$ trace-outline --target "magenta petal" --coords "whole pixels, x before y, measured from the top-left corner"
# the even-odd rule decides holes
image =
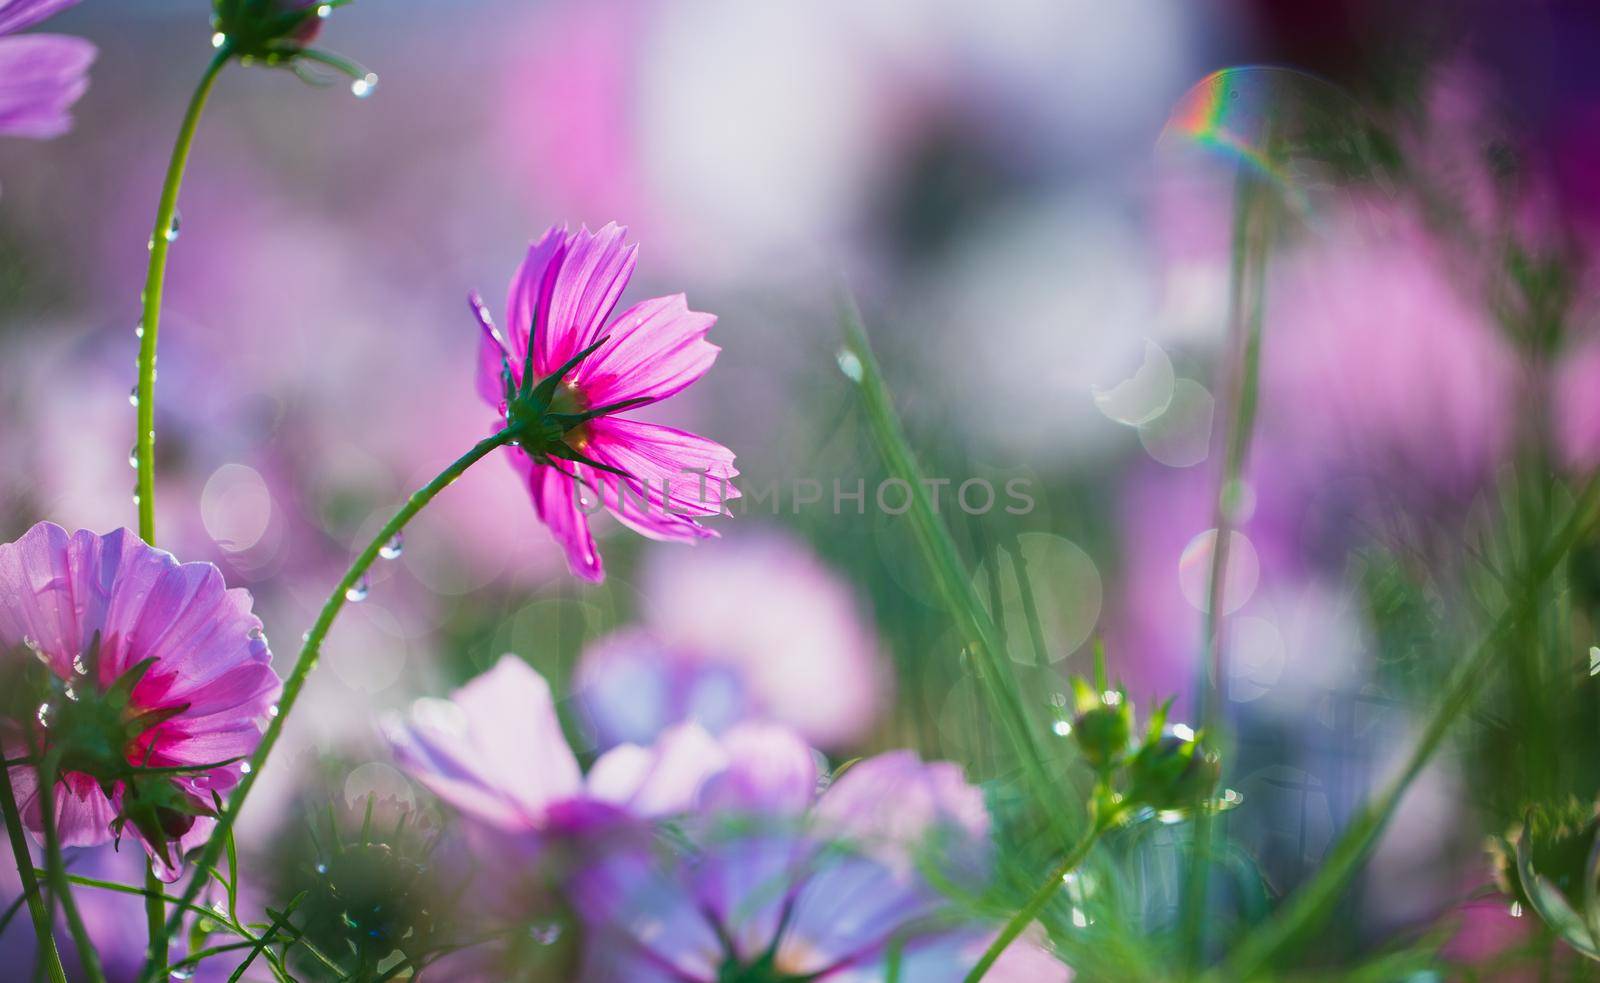
[[[30,27],[66,9],[76,5],[81,0],[0,0],[0,35],[10,34]]]
[[[54,137],[67,131],[71,124],[70,108],[85,92],[88,84],[86,73],[96,54],[95,46],[79,38],[51,35],[30,35],[16,38],[0,38],[0,134],[43,139]]]
[[[643,301],[621,314],[605,333],[609,340],[575,371],[574,379],[592,406],[608,405],[632,399],[664,400],[695,382],[709,370],[720,349],[704,339],[716,320],[713,315],[690,311],[682,294]]]
[[[612,222],[594,234],[584,228],[570,237],[553,281],[549,281],[548,303],[541,296],[534,320],[535,369],[542,377],[554,371],[600,337],[600,329],[611,314],[635,267],[638,247],[625,245],[626,230]]]
[[[509,830],[540,829],[551,804],[576,796],[581,788],[581,774],[562,732],[548,684],[534,669],[515,657],[508,656],[454,693],[449,701],[419,700],[407,721],[391,723],[387,735],[399,761],[417,780],[460,810],[490,824]]]
[[[594,583],[604,582],[603,564],[591,532],[587,516],[579,507],[581,489],[576,479],[554,466],[532,462],[519,449],[514,451],[526,464],[527,481],[537,514],[566,553],[571,571],[581,579]],[[568,465],[574,467],[574,474],[586,474],[580,465]]]
[[[56,826],[63,846],[76,847],[102,844],[112,839],[111,823],[116,817],[117,809],[91,777],[77,773],[66,773],[58,780],[55,791]],[[39,799],[38,776],[32,768],[20,767],[9,769],[24,825],[42,843],[43,813]],[[21,747],[16,747],[6,753],[20,753]]]
[[[536,316],[542,316],[541,297],[547,298],[564,258],[570,237],[565,228],[550,227],[540,239],[530,245],[528,252],[514,275],[508,292],[505,337],[515,381],[520,383],[528,353]],[[549,307],[547,299],[542,307]]]
[[[740,496],[730,480],[738,475],[732,451],[705,438],[673,428],[608,416],[591,422],[587,453],[596,460],[630,474],[631,479],[621,479],[609,474],[597,476],[604,489],[603,503],[620,520],[643,535],[662,540],[690,540],[715,536],[693,519],[723,513],[726,503]]]

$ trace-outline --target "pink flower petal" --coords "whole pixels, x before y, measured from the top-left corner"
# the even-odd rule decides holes
[[[0,35],[10,34],[30,27],[66,9],[76,5],[81,0],[0,0]]]
[[[593,797],[622,807],[634,815],[654,818],[688,812],[705,781],[726,767],[729,760],[721,745],[698,724],[688,723],[669,728],[648,748],[630,744],[621,745],[607,752],[596,761],[588,776],[587,787]]]
[[[600,329],[611,314],[635,267],[638,247],[625,245],[626,230],[612,222],[594,234],[585,228],[569,237],[563,254],[558,252],[559,262],[550,264],[555,274],[552,282],[547,271],[533,320],[534,366],[541,377],[554,371],[600,337]]]
[[[634,399],[662,400],[676,394],[705,375],[721,350],[704,339],[716,320],[713,315],[690,311],[683,294],[646,300],[623,312],[606,331],[608,341],[576,369],[572,378],[592,406],[603,406]]]
[[[0,134],[41,139],[59,136],[71,127],[70,107],[85,93],[88,85],[87,72],[96,55],[95,45],[78,38],[53,35],[30,35],[16,38],[0,38]]]
[[[550,294],[567,251],[570,237],[565,228],[552,227],[538,240],[531,245],[527,254],[514,275],[508,292],[505,342],[511,356],[510,360],[515,381],[520,384],[536,317],[542,321],[548,312]],[[497,389],[490,402],[497,404],[500,398]]]
[[[627,525],[652,538],[675,540],[707,538],[716,534],[694,523],[693,517],[721,514],[727,502],[740,496],[730,482],[738,473],[731,450],[705,438],[673,428],[615,417],[606,417],[590,422],[586,453],[595,460],[630,474],[630,481],[606,473],[596,477],[604,493],[602,499],[608,509]]]
[[[722,746],[728,757],[728,766],[704,784],[698,806],[703,810],[787,816],[800,816],[810,807],[815,796],[819,777],[816,758],[811,749],[788,728],[772,724],[746,723],[733,728],[722,739]]]
[[[519,450],[514,450],[515,455],[523,459],[527,482],[537,514],[566,553],[570,568],[575,575],[588,582],[599,583],[604,581],[603,564],[591,532],[587,516],[579,506],[581,490],[575,479],[555,466],[535,463]],[[576,475],[582,475],[586,469],[571,464]]]
[[[400,763],[419,781],[453,806],[487,823],[512,831],[541,829],[550,806],[580,793],[582,785],[579,769],[562,733],[550,688],[542,676],[519,659],[509,656],[455,692],[449,701],[419,701],[408,721],[391,723],[387,735]]]

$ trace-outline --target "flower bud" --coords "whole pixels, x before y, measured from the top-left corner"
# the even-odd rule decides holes
[[[1129,765],[1130,786],[1129,799],[1159,810],[1178,810],[1198,807],[1209,799],[1221,777],[1221,758],[1215,751],[1205,747],[1200,737],[1181,724],[1147,740]]]
[[[1134,727],[1132,705],[1120,690],[1094,690],[1084,680],[1073,679],[1075,715],[1071,732],[1083,758],[1098,771],[1107,771],[1119,765],[1128,753]]]
[[[1503,892],[1525,905],[1540,908],[1529,880],[1536,877],[1558,892],[1572,907],[1581,909],[1585,903],[1586,879],[1591,876],[1590,863],[1600,826],[1600,817],[1594,807],[1573,800],[1556,807],[1534,806],[1523,820],[1490,846],[1496,861],[1496,878]]]

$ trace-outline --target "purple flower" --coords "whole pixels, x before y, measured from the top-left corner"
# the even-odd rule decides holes
[[[101,536],[40,522],[15,542],[0,545],[0,649],[9,670],[22,671],[34,656],[48,669],[54,695],[23,719],[6,724],[6,756],[57,755],[63,764],[54,796],[57,828],[65,846],[93,846],[131,830],[167,879],[178,877],[183,853],[210,834],[213,793],[225,793],[236,784],[244,766],[236,760],[252,753],[281,686],[247,591],[226,589],[221,573],[209,563],[182,564],[123,529]],[[43,829],[37,773],[30,765],[10,769],[26,825],[37,834]]]
[[[750,978],[862,983],[885,978],[888,960],[899,959],[901,978],[935,982],[962,980],[994,933],[933,884],[937,881],[971,890],[982,889],[990,865],[989,818],[981,793],[950,763],[923,763],[913,751],[889,752],[853,765],[819,797],[817,760],[799,739],[782,728],[744,724],[722,740],[728,764],[703,782],[678,826],[688,844],[672,847],[630,840],[602,854],[573,877],[570,892],[586,929],[583,981],[705,981]],[[1033,942],[1010,950],[988,977],[998,981],[1066,981],[1070,972]]]
[[[496,330],[480,300],[472,299],[484,333],[478,369],[478,393],[500,412],[503,424],[519,430],[510,457],[525,480],[539,516],[565,550],[573,573],[593,583],[605,579],[587,517],[602,506],[626,525],[653,539],[690,542],[715,535],[695,518],[717,514],[739,493],[727,483],[737,473],[729,449],[686,431],[620,417],[620,412],[664,400],[693,384],[709,369],[720,349],[704,340],[716,318],[689,310],[682,294],[642,301],[611,320],[612,313],[634,270],[637,247],[625,245],[625,229],[611,223],[596,233],[551,228],[529,251],[512,282],[508,300],[508,340]]]
[[[796,734],[775,725],[741,724],[715,740],[694,724],[671,728],[653,746],[623,745],[601,756],[585,779],[562,738],[548,686],[538,674],[510,656],[445,702],[425,701],[389,735],[401,762],[416,778],[479,824],[542,836],[623,828],[648,834],[650,820],[671,818],[674,836],[624,835],[590,838],[566,857],[576,865],[563,882],[585,929],[583,981],[718,981],[741,971],[838,982],[882,979],[885,961],[898,949],[904,980],[959,980],[994,934],[992,927],[973,921],[933,881],[981,890],[991,863],[989,817],[982,795],[952,763],[923,763],[912,751],[882,754],[851,767],[819,797],[819,758]],[[1035,944],[1015,945],[990,976],[996,980],[1065,981],[1069,972]],[[502,868],[516,855],[500,853]]]
[[[83,94],[88,87],[87,71],[96,54],[95,46],[79,38],[44,34],[21,37],[9,37],[75,4],[79,0],[0,0],[0,135],[46,139],[64,134],[71,126],[70,108]]]
[[[889,697],[891,681],[878,653],[874,632],[846,584],[802,542],[790,536],[772,533],[747,535],[692,551],[661,550],[647,558],[640,584],[644,605],[643,624],[605,637],[585,649],[574,679],[586,721],[602,749],[624,741],[649,742],[668,725],[691,719],[717,734],[744,719],[766,719],[793,727],[807,742],[830,750],[848,746],[866,736]]]

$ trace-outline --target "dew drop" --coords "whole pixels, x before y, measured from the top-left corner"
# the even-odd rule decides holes
[[[1060,737],[1066,737],[1070,735],[1072,727],[1069,721],[1064,720],[1057,720],[1052,726],[1052,732]]]
[[[548,946],[559,940],[562,934],[562,927],[559,922],[536,923],[530,926],[528,932],[530,937],[536,944]]]
[[[181,230],[181,214],[175,210],[169,223],[163,234],[167,242],[174,242],[179,238]]]
[[[136,470],[139,468],[139,455],[137,445],[134,448],[130,450],[128,461],[130,467]]]
[[[370,580],[364,573],[361,578],[346,591],[346,599],[351,602],[363,602],[370,594]]]
[[[213,48],[220,48],[227,42],[227,38],[225,34],[221,32],[217,32],[212,35],[211,42]]]
[[[364,99],[370,96],[377,86],[379,80],[377,74],[368,72],[364,77],[352,81],[351,90],[356,97]]]
[[[858,355],[853,351],[844,347],[837,352],[836,359],[840,371],[853,382],[860,383],[864,377],[864,367]]]
[[[242,762],[240,765],[240,773],[246,775],[250,774],[253,770],[253,767],[250,762]]]
[[[54,711],[52,706],[48,703],[41,703],[37,710],[36,715],[38,721],[41,726],[50,727],[50,719],[53,715]]]
[[[317,9],[316,13],[319,18],[325,19],[331,15],[333,7],[328,4],[322,4]]]
[[[317,864],[315,869],[318,874],[326,874],[328,871],[328,866],[323,863]]]
[[[81,655],[73,657],[71,664],[72,670],[76,675],[84,676],[88,674],[89,670]]]
[[[248,638],[253,641],[266,641],[266,635],[264,629],[260,626],[255,626],[250,629],[248,633]]]
[[[40,645],[38,641],[30,635],[24,635],[22,641],[23,646],[36,655],[40,654]]]
[[[269,707],[267,712],[269,717],[275,718],[279,716],[280,712],[280,707],[276,704],[274,704]]]
[[[398,532],[379,549],[379,556],[384,559],[391,560],[401,557],[404,547],[404,540],[403,533]]]
[[[144,337],[144,325],[142,319],[135,324],[135,334],[136,338],[141,339]]]
[[[1523,917],[1523,909],[1520,901],[1513,901],[1509,907],[1508,912],[1511,918],[1519,918]]]
[[[76,689],[69,684],[63,687],[63,693],[69,701],[77,702],[79,698]]]

